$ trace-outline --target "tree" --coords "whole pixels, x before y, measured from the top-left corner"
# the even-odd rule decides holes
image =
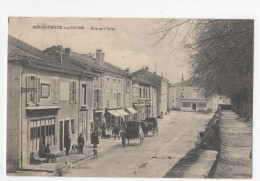
[[[243,117],[252,117],[253,91],[253,50],[254,28],[254,24],[253,20],[190,20],[173,21],[171,20],[154,31],[153,34],[161,38],[157,39],[161,42],[164,41],[173,42],[177,37],[173,33],[178,34],[178,29],[183,29],[184,24],[186,24],[186,30],[179,39],[178,46],[174,46],[176,51],[180,47],[184,47],[187,52],[190,56],[190,62],[192,69],[193,81],[197,82],[203,90],[207,97],[215,94],[227,96],[231,98],[234,109]],[[188,42],[188,39],[193,39],[193,42]]]

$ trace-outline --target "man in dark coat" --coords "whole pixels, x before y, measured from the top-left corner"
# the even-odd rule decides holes
[[[82,154],[83,154],[83,148],[85,141],[84,142],[84,138],[81,133],[80,136],[79,136],[77,141],[79,146],[79,153]]]
[[[65,143],[66,151],[66,155],[69,155],[69,153],[71,145],[71,138],[69,133],[68,135]]]
[[[106,126],[105,122],[104,122],[101,127],[102,131],[101,138],[104,138],[105,140],[106,136]]]
[[[115,139],[116,141],[116,137],[117,135],[119,140],[119,134],[120,130],[117,124],[114,126]]]
[[[99,144],[99,140],[98,135],[99,137],[98,133],[98,129],[94,129],[96,130],[91,134],[91,144],[93,144],[93,147],[96,148],[97,148],[97,144]]]

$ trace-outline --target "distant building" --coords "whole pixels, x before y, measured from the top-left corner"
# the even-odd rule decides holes
[[[146,67],[144,68],[132,73],[131,75],[133,76],[142,78],[142,79],[151,83],[155,85],[156,86],[156,90],[157,96],[156,94],[157,100],[156,99],[157,107],[157,117],[162,111],[163,113],[167,112],[168,102],[167,100],[168,96],[168,84],[169,80],[166,78],[162,76],[157,75],[156,72],[152,73],[153,72],[149,72],[148,67]]]
[[[220,96],[217,95],[209,97],[206,98],[199,88],[199,86],[194,82],[190,79],[187,80],[173,85],[169,85],[169,107],[176,109],[174,110],[193,111],[207,110],[209,109],[213,110],[217,110],[219,104],[230,104],[230,99]]]

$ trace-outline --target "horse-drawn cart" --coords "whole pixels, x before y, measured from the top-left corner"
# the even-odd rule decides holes
[[[145,136],[148,135],[148,132],[152,132],[152,133],[154,136],[156,132],[158,136],[158,134],[159,130],[157,120],[157,118],[153,117],[151,118],[146,118],[142,124],[142,128]]]
[[[141,127],[141,122],[139,121],[127,121],[123,123],[124,130],[123,131],[121,134],[122,141],[122,145],[125,146],[125,141],[127,140],[129,145],[129,140],[132,139],[136,139],[134,138],[140,139],[140,144],[142,144],[144,139],[144,136],[143,131]]]

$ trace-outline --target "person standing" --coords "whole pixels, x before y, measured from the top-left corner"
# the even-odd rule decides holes
[[[91,137],[91,144],[93,144],[93,147],[96,148],[97,148],[97,144],[99,144],[99,140],[98,135],[99,137],[98,133],[98,129],[96,128],[92,134]]]
[[[85,141],[84,142],[84,137],[83,137],[81,132],[80,136],[79,136],[77,141],[79,146],[79,153],[82,154],[83,154],[83,148]]]
[[[102,138],[106,139],[106,125],[104,121],[101,127],[102,132],[101,137]]]
[[[120,130],[117,124],[114,126],[115,139],[116,141],[116,137],[117,135],[119,140],[119,134]]]
[[[69,155],[69,153],[71,145],[71,138],[69,132],[65,143],[66,151],[66,155]]]

